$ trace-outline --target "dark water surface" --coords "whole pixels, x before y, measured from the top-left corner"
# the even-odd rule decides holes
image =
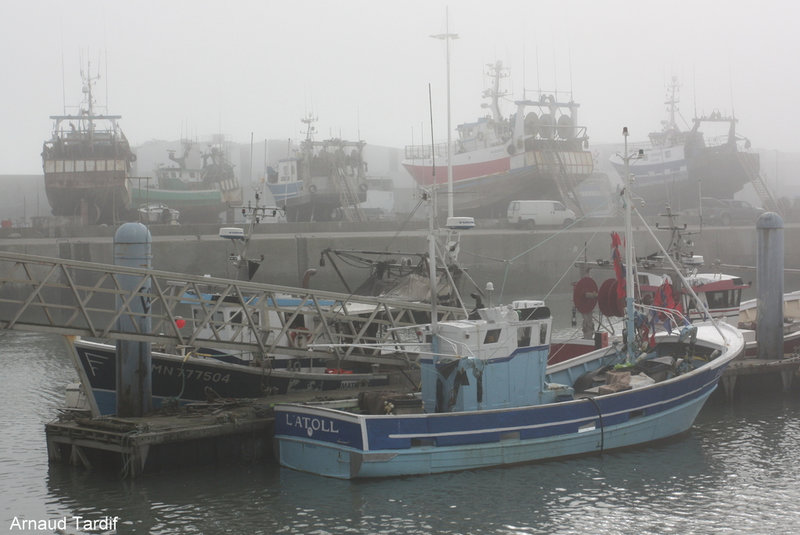
[[[146,475],[135,480],[120,480],[114,473],[92,472],[64,465],[48,465],[43,424],[53,419],[62,403],[65,385],[77,378],[60,336],[3,332],[0,383],[0,512],[0,533],[53,533],[49,531],[12,530],[13,518],[41,520],[78,516],[90,519],[120,516],[117,533],[346,534],[548,534],[552,533],[639,534],[800,533],[800,399],[797,390],[786,396],[776,393],[742,399],[729,406],[716,397],[704,408],[690,434],[657,445],[583,458],[487,470],[411,478],[361,482],[337,481],[291,471],[269,464],[208,467]]]

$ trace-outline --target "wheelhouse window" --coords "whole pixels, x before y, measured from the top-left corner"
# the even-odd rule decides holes
[[[741,295],[741,290],[728,290],[709,292],[706,293],[708,307],[712,309],[738,307]]]
[[[531,333],[532,329],[529,325],[525,327],[518,327],[517,332],[518,347],[527,347],[531,345]]]
[[[496,343],[499,341],[501,329],[492,329],[487,331],[483,343],[486,344],[491,344]]]

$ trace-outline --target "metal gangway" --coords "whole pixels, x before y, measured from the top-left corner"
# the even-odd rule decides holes
[[[2,251],[0,255],[0,329],[51,333],[95,339],[151,342],[161,348],[185,354],[201,348],[252,352],[257,363],[267,367],[275,356],[317,357],[348,361],[376,362],[407,366],[409,357],[403,352],[397,329],[429,322],[431,304],[264,284],[252,282],[55,258]],[[467,311],[461,308],[439,306],[436,313],[440,321],[466,317]],[[132,332],[120,330],[118,323],[125,315],[135,327]],[[144,316],[150,319],[150,329],[140,328]],[[397,341],[397,352],[386,348]]]

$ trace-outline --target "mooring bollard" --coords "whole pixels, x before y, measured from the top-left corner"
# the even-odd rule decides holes
[[[758,359],[783,359],[783,333],[784,253],[783,220],[776,212],[766,212],[757,219],[757,317],[756,334],[758,354]]]
[[[150,342],[123,340],[116,340],[116,416],[142,416],[152,410],[152,367]],[[114,240],[114,265],[151,269],[151,236],[147,227],[140,223],[125,223],[118,228]],[[151,333],[150,300],[132,299],[129,304],[130,314],[121,314],[116,325],[121,332]],[[133,275],[119,275],[119,281],[122,292],[135,292],[142,282],[142,277]],[[126,297],[124,293],[116,296],[117,311],[122,307]],[[138,292],[150,292],[150,283],[148,279]]]

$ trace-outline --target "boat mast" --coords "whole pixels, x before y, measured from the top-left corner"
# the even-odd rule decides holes
[[[431,351],[433,355],[434,368],[438,359],[439,348],[438,333],[438,312],[437,308],[438,294],[438,285],[436,263],[436,239],[434,231],[435,226],[434,215],[435,198],[428,194],[429,204],[428,258],[431,298],[431,313],[430,328],[432,337],[431,340]]]
[[[87,71],[84,77],[85,83],[82,89],[86,99],[86,110],[80,110],[80,115],[86,115],[86,127],[90,141],[93,139],[94,129],[94,117],[93,104],[92,85],[99,77],[99,73],[97,77],[92,78],[91,73],[91,62],[87,61]]]
[[[671,83],[668,89],[668,97],[666,102],[668,114],[668,119],[669,123],[665,129],[665,130],[669,131],[671,130],[678,131],[675,117],[677,109],[678,100],[677,93],[679,86],[677,79],[674,75],[671,80]]]
[[[625,173],[624,180],[623,199],[625,211],[625,271],[626,293],[626,314],[627,318],[626,325],[626,360],[630,365],[634,360],[633,347],[635,338],[634,325],[634,272],[632,226],[631,218],[632,214],[632,176],[629,169],[629,160],[641,158],[644,150],[640,149],[638,153],[628,154],[628,128],[624,127],[622,132],[624,139],[624,152],[622,156]]]
[[[451,123],[450,98],[450,41],[454,39],[458,39],[458,34],[449,32],[449,9],[446,7],[446,26],[444,34],[431,35],[433,38],[445,40],[446,44],[446,65],[447,117],[447,169],[448,217],[453,217],[453,191],[452,168],[452,160],[451,156],[452,148],[452,142],[451,138],[452,134]]]

